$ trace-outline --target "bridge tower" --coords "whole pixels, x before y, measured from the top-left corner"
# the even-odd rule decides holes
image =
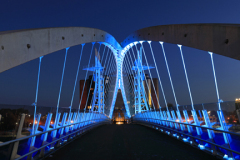
[[[94,95],[93,93],[92,104],[91,111],[98,111],[100,113],[104,113],[104,82],[103,71],[104,67],[102,67],[100,60],[100,55],[95,47],[95,66],[90,67],[82,69],[84,70],[88,70],[94,72],[93,77],[93,78],[95,82]]]
[[[149,104],[147,102],[145,92],[145,88],[143,84],[144,80],[148,81],[145,79],[144,70],[146,70],[154,68],[154,67],[147,66],[142,64],[142,48],[141,46],[140,51],[137,51],[137,58],[134,63],[134,65],[131,69],[135,71],[134,79],[134,83],[135,101],[135,113],[142,113],[140,112],[149,110]],[[146,83],[147,85],[147,82]]]

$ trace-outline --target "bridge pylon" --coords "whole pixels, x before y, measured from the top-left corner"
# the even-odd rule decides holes
[[[154,68],[154,67],[147,66],[142,64],[142,46],[138,52],[137,50],[137,58],[134,63],[134,65],[131,69],[135,71],[134,79],[134,83],[135,101],[135,114],[138,113],[142,113],[140,112],[145,111],[149,110],[149,104],[148,104],[146,99],[145,88],[143,83],[145,79],[144,70],[146,70]]]
[[[90,67],[82,69],[84,70],[88,70],[94,72],[93,77],[94,82],[95,80],[95,85],[94,92],[92,100],[92,104],[91,111],[96,111],[100,113],[104,113],[104,82],[103,71],[104,67],[101,64],[100,59],[100,55],[96,48],[95,49],[95,66]]]

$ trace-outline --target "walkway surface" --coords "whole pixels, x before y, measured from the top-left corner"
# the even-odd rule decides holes
[[[101,126],[91,131],[62,148],[54,153],[49,157],[46,158],[46,160],[146,160],[150,159],[163,160],[210,160],[214,160],[214,157],[202,151],[192,147],[186,144],[156,130],[151,129],[143,126],[131,124],[126,125],[107,125]]]

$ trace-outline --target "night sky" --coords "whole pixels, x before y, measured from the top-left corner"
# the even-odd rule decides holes
[[[1,2],[0,17],[1,20],[0,31],[14,30],[36,28],[59,27],[68,27],[73,26],[97,28],[106,31],[111,34],[120,42],[124,40],[127,36],[136,30],[151,26],[173,24],[204,23],[227,23],[240,24],[239,11],[240,1],[236,0],[227,1],[219,0],[203,0],[199,1],[185,0],[180,1],[178,0],[155,0],[151,1],[139,0],[124,0],[116,1],[104,0],[100,1],[72,0],[32,1],[28,0],[22,1],[16,1],[10,0]],[[29,105],[34,102],[37,77],[38,63],[37,59],[11,69],[0,74],[0,104],[18,104]],[[183,47],[183,52],[189,77],[193,98],[195,104],[215,102],[217,101],[211,65],[210,56],[206,51],[202,51],[187,47]],[[59,89],[65,50],[62,50],[48,55],[43,58],[42,65],[42,70],[40,80],[38,105],[43,106],[56,106]],[[220,56],[215,54],[214,58],[216,73],[218,80],[220,98],[226,101],[233,101],[237,98],[240,98],[240,62],[226,57]],[[166,55],[168,59],[177,98],[180,105],[190,104],[189,96],[179,50],[177,46],[172,44],[165,44]],[[66,107],[70,105],[75,76],[77,69],[79,55],[81,50],[81,46],[70,47],[66,65],[65,76],[63,83],[62,96],[60,103],[60,107]],[[174,100],[172,94],[165,64],[159,43],[155,42],[153,46],[155,56],[166,94],[167,101],[174,104]],[[83,54],[83,59],[88,59],[91,47],[91,44],[87,44],[84,49]],[[79,99],[79,86],[77,85],[73,108],[77,108]],[[150,54],[149,46],[144,44],[149,64],[154,64]],[[78,79],[84,79],[86,71],[81,71]],[[153,69],[152,76],[157,77],[156,71]],[[160,101],[163,106],[163,99],[160,91]],[[80,67],[86,66],[87,62],[83,61]],[[103,45],[100,50],[103,50]]]

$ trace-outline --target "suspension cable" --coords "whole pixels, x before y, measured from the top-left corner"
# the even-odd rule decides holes
[[[183,53],[182,52],[182,48],[181,47],[183,46],[178,44],[178,46],[180,50],[182,61],[184,69],[186,80],[188,88],[190,98],[191,102],[192,108],[194,111],[194,106],[191,92],[189,82],[187,73],[184,60]]]
[[[153,85],[153,90],[154,88],[155,95],[157,98],[158,103],[159,107],[160,108],[161,108],[159,100],[159,97],[157,95],[154,83],[153,84],[152,76],[149,66],[148,61],[146,57],[145,51],[142,43],[140,42],[143,49],[144,56],[147,64],[149,73],[150,75],[151,81]]]
[[[76,84],[79,72],[81,59],[83,50],[85,44],[82,44],[82,47],[80,56],[77,70],[75,81],[73,92],[71,101],[70,106],[70,112],[68,113],[71,113],[72,106],[74,97]]]
[[[220,103],[221,101],[219,97],[219,94],[217,82],[215,71],[214,63],[213,58],[213,53],[212,52],[208,52],[210,55],[211,61],[213,72],[215,84],[216,92],[218,100],[218,106],[220,111],[221,109],[221,104]]]
[[[82,92],[81,97],[79,104],[79,111],[80,109],[80,108],[82,100],[83,94],[85,87],[86,80],[88,73],[88,69],[86,72],[85,79]],[[93,49],[95,42],[92,42],[92,46],[89,60],[88,64],[88,68],[89,67],[92,54],[93,50]],[[84,112],[85,114],[85,109]]]
[[[37,82],[36,91],[35,102],[33,103],[34,107],[34,116],[33,120],[32,135],[36,134],[35,133],[35,125],[36,111],[37,107],[38,93],[39,84],[40,74],[41,65],[41,61],[43,57],[42,55],[40,58],[39,56],[39,62],[38,73]]]
[[[151,51],[154,62],[158,77],[159,81],[159,82],[163,96],[166,107],[167,107],[167,103],[165,95],[162,84],[160,76],[158,70],[155,59],[155,56],[154,56],[152,48],[151,43],[148,42],[150,46]]]
[[[66,49],[66,50],[64,62],[63,68],[61,81],[60,86],[59,94],[58,98],[57,107],[55,120],[54,127],[54,128],[58,127],[55,125],[58,123],[56,123],[58,112],[59,105],[61,96],[61,92],[63,80],[65,69],[66,60],[69,47],[67,48]]]
[[[143,74],[145,78],[148,91],[150,90],[149,87],[146,76],[145,72],[143,68],[143,65],[142,68]],[[151,100],[155,111],[156,111],[155,105],[152,98],[152,96],[150,93]],[[148,102],[149,102],[149,98],[147,97]],[[135,45],[137,51],[137,47],[135,43]],[[145,89],[144,87],[144,92],[147,92],[145,90]],[[142,64],[142,59],[141,62]],[[144,85],[143,84],[143,86],[144,86]],[[148,92],[148,94],[149,94],[149,93]],[[146,94],[146,93],[145,93],[145,94]]]
[[[167,69],[170,81],[171,86],[175,101],[177,109],[178,111],[178,106],[180,105],[178,105],[175,93],[172,81],[170,71],[168,65],[168,63],[166,57],[164,48],[163,43],[164,42],[158,42],[161,44],[164,57]]]

